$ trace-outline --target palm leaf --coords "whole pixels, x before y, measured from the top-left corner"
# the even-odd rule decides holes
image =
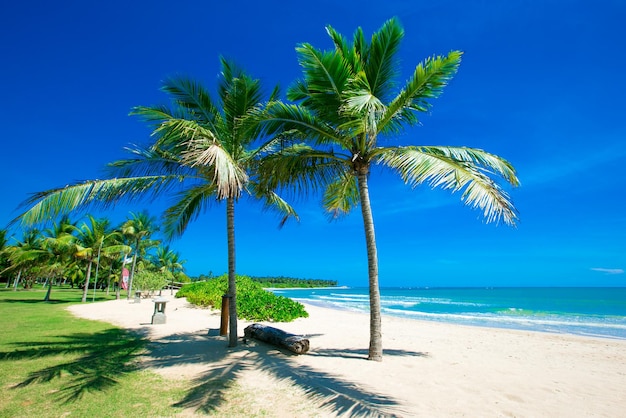
[[[211,168],[213,172],[212,182],[216,184],[217,198],[222,199],[231,197],[238,198],[248,182],[248,176],[246,172],[218,142],[199,137],[190,141],[188,150],[183,155],[183,160],[187,164],[193,166],[203,166]]]
[[[400,93],[398,94],[388,106],[385,113],[382,117],[379,126],[384,127],[394,118],[400,119],[399,123],[406,122],[414,123],[417,119],[407,118],[408,112],[405,112],[406,109],[423,112],[428,110],[430,105],[427,99],[432,99],[438,97],[449,81],[457,71],[460,63],[462,53],[459,51],[452,51],[445,57],[438,56],[428,58],[417,66],[412,76]]]
[[[181,236],[186,229],[190,221],[194,220],[208,207],[216,193],[216,187],[212,184],[204,184],[180,192],[175,197],[176,204],[167,209],[164,215],[164,230],[166,237],[171,238]]]
[[[179,107],[188,110],[193,114],[193,118],[200,123],[207,125],[209,129],[213,129],[217,119],[221,116],[219,109],[213,102],[207,90],[198,82],[187,78],[180,77],[167,79],[162,90],[171,95]],[[173,114],[173,119],[181,119],[183,118]]]
[[[396,18],[392,18],[383,24],[383,26],[377,32],[373,34],[369,48],[366,56],[362,59],[365,63],[364,70],[371,94],[383,100],[385,96],[393,88],[394,80],[397,74],[397,62],[396,55],[399,49],[400,44],[404,36],[404,32],[402,27]]]
[[[398,147],[381,150],[379,156],[379,162],[398,171],[404,181],[414,187],[424,183],[429,184],[432,188],[439,187],[446,189],[450,189],[454,192],[464,189],[461,199],[465,203],[481,210],[487,222],[497,222],[501,220],[513,226],[518,218],[516,211],[506,192],[486,174],[494,172],[501,175],[514,186],[519,183],[510,164],[502,159],[479,150],[465,148],[443,147]]]
[[[13,223],[19,220],[24,225],[43,223],[61,214],[83,209],[91,206],[108,207],[119,201],[128,200],[144,197],[155,197],[174,184],[182,181],[182,177],[175,175],[164,175],[160,176],[151,176],[127,178],[118,178],[102,180],[90,180],[75,184],[35,193],[21,205],[32,207],[11,222]]]
[[[263,203],[266,210],[274,210],[282,216],[279,226],[282,227],[290,217],[292,217],[299,221],[299,216],[293,207],[285,200],[278,195],[275,191],[264,188],[257,182],[250,183],[250,190],[253,197]]]
[[[324,193],[323,200],[323,205],[333,219],[337,218],[342,215],[349,213],[352,209],[358,205],[360,200],[358,187],[355,175],[345,175],[340,177],[328,185]]]

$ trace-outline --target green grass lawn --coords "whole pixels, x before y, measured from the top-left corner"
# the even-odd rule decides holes
[[[173,416],[183,411],[172,406],[185,396],[189,388],[187,382],[168,380],[137,367],[137,356],[142,353],[147,342],[138,336],[106,323],[75,318],[64,309],[71,304],[80,303],[81,290],[55,287],[52,291],[50,302],[44,302],[45,289],[25,290],[0,289],[0,317],[2,321],[0,336],[0,383],[2,391],[0,398],[0,417],[136,417]],[[114,298],[97,291],[96,301]]]

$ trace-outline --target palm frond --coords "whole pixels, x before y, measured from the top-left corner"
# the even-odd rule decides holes
[[[296,195],[305,195],[310,191],[322,189],[336,177],[349,169],[344,163],[346,155],[337,155],[331,151],[321,151],[304,144],[294,144],[284,148],[279,152],[264,157],[257,168],[257,173],[261,186],[267,190],[273,190],[288,189]]]
[[[398,147],[381,150],[378,158],[380,163],[398,171],[404,181],[414,187],[424,183],[434,188],[439,187],[455,192],[464,189],[461,199],[464,203],[481,210],[487,222],[497,222],[501,220],[513,226],[518,218],[517,212],[508,195],[488,174],[499,174],[514,186],[519,184],[512,166],[505,160],[480,150],[466,148],[444,147]]]
[[[153,175],[169,175],[174,174],[189,177],[193,177],[196,171],[187,166],[181,164],[180,154],[152,146],[153,147],[145,148],[135,145],[124,149],[129,153],[135,157],[112,162],[107,165],[107,172],[112,177],[139,177]]]
[[[189,141],[189,145],[188,150],[183,153],[183,161],[187,164],[193,167],[198,166],[204,166],[210,168],[213,172],[213,176],[212,180],[215,184],[217,189],[217,198],[222,199],[231,197],[238,198],[248,182],[248,176],[246,172],[218,142],[199,137]]]
[[[329,213],[331,218],[335,219],[350,212],[355,207],[359,204],[359,191],[355,175],[347,175],[339,176],[334,182],[329,184],[325,190],[323,198],[323,206]]]
[[[384,23],[382,27],[372,35],[370,46],[366,56],[361,59],[365,62],[364,70],[371,94],[383,100],[386,94],[392,90],[395,78],[398,72],[397,65],[398,61],[396,57],[401,42],[404,36],[404,31],[397,18],[392,18]]]
[[[77,210],[83,210],[89,207],[107,207],[124,200],[130,200],[143,197],[155,197],[174,184],[184,180],[178,175],[163,175],[161,176],[152,176],[125,178],[117,178],[101,180],[90,180],[67,186],[36,193],[22,203],[22,207],[31,207],[11,223],[19,221],[24,225],[31,225],[45,222],[59,215]]]
[[[308,44],[304,44],[296,48],[300,64],[303,68],[307,92],[307,97],[300,103],[311,109],[317,114],[329,120],[337,119],[338,116],[336,110],[340,107],[343,91],[347,85],[352,73],[350,66],[342,56],[331,51],[326,52],[322,52],[314,48]]]
[[[175,197],[176,204],[167,209],[164,215],[164,233],[168,239],[181,236],[186,229],[190,221],[194,220],[215,200],[216,188],[214,184],[206,184],[188,189],[178,193]]]
[[[262,134],[270,137],[282,134],[291,131],[290,137],[296,137],[292,134],[298,131],[300,140],[310,140],[321,145],[332,143],[341,144],[345,147],[349,147],[349,143],[345,143],[345,138],[324,120],[318,117],[308,109],[302,106],[284,103],[277,101],[269,104],[263,110],[255,112],[249,116],[251,121],[254,117],[262,127]]]
[[[214,126],[216,118],[220,117],[220,112],[217,106],[213,102],[209,93],[198,81],[180,77],[178,78],[169,78],[163,85],[162,90],[172,96],[175,100],[178,106],[191,111],[195,120],[212,128]],[[174,114],[174,119],[183,119]]]
[[[392,101],[389,105],[379,124],[382,127],[386,126],[389,121],[394,118],[401,118],[403,122],[414,122],[415,120],[407,119],[405,110],[418,111],[424,112],[428,110],[430,106],[428,99],[432,99],[438,97],[444,88],[457,71],[461,60],[462,52],[458,51],[452,51],[446,57],[438,56],[428,58],[417,66],[411,78],[407,82],[402,90]]]
[[[263,202],[264,209],[276,211],[282,217],[279,226],[280,228],[286,223],[288,219],[292,217],[299,221],[299,216],[293,207],[285,200],[274,191],[262,187],[259,182],[252,182],[250,185],[250,191],[252,196],[257,200]]]

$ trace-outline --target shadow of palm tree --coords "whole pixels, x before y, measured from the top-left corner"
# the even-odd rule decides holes
[[[205,369],[191,381],[192,386],[182,398],[171,406],[179,408],[190,408],[202,413],[211,413],[226,401],[226,394],[245,370],[259,369],[267,372],[279,380],[302,389],[308,398],[325,410],[331,411],[338,415],[363,416],[389,416],[404,415],[399,400],[389,395],[381,394],[329,372],[322,371],[296,361],[298,355],[255,340],[230,350],[224,338],[205,331],[175,334],[150,342],[143,339],[150,330],[146,329],[133,333],[119,329],[110,329],[94,334],[74,334],[56,337],[56,341],[26,342],[12,343],[14,351],[0,353],[0,361],[38,358],[44,356],[71,355],[71,360],[30,373],[25,380],[12,387],[16,389],[58,378],[69,379],[58,396],[58,400],[67,403],[79,400],[87,391],[105,391],[118,383],[121,377],[142,367],[161,368],[186,365],[202,365]],[[364,361],[367,357],[367,349],[318,349],[307,355],[344,358]],[[425,357],[429,354],[402,350],[385,350],[385,356],[414,356]],[[137,361],[141,355],[141,364]]]
[[[312,355],[324,357],[336,357],[360,359],[367,359],[369,354],[367,349],[332,349],[316,349]],[[429,357],[429,353],[405,350],[389,349],[384,349],[384,356],[405,357]]]
[[[42,298],[40,299],[0,299],[0,303],[5,303],[12,304],[10,303],[23,304],[68,304],[76,303],[73,301],[53,299],[46,301]]]
[[[233,349],[227,349],[225,339],[203,332],[171,335],[152,343],[147,346],[149,360],[143,364],[153,368],[202,364],[207,368],[192,380],[192,387],[182,400],[172,405],[176,407],[190,408],[203,413],[212,413],[225,401],[225,394],[242,373],[249,369],[259,369],[267,372],[280,381],[286,381],[291,386],[299,386],[308,397],[321,408],[339,415],[362,416],[395,416],[400,413],[400,401],[390,396],[380,394],[333,374],[296,362],[298,355],[286,350],[252,340]],[[307,355],[350,358],[363,360],[367,358],[367,350],[325,349]],[[428,356],[423,353],[400,350],[385,350],[385,356]]]
[[[20,342],[9,344],[14,347],[14,351],[8,352],[0,352],[0,361],[30,359],[69,354],[73,359],[30,373],[25,380],[13,386],[12,389],[19,389],[36,383],[47,382],[57,378],[69,379],[69,381],[58,394],[58,400],[68,403],[79,399],[88,391],[104,391],[117,384],[120,377],[137,369],[135,359],[141,354],[146,342],[139,335],[118,329],[109,329],[95,334],[74,334],[56,337],[57,341],[27,342]]]

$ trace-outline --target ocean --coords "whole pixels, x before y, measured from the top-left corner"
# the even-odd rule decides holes
[[[381,288],[381,309],[383,314],[401,317],[474,326],[493,327],[622,339],[626,339],[626,288]],[[275,289],[276,294],[319,306],[363,312],[369,312],[369,297],[367,288],[353,288],[341,287],[318,289]]]

